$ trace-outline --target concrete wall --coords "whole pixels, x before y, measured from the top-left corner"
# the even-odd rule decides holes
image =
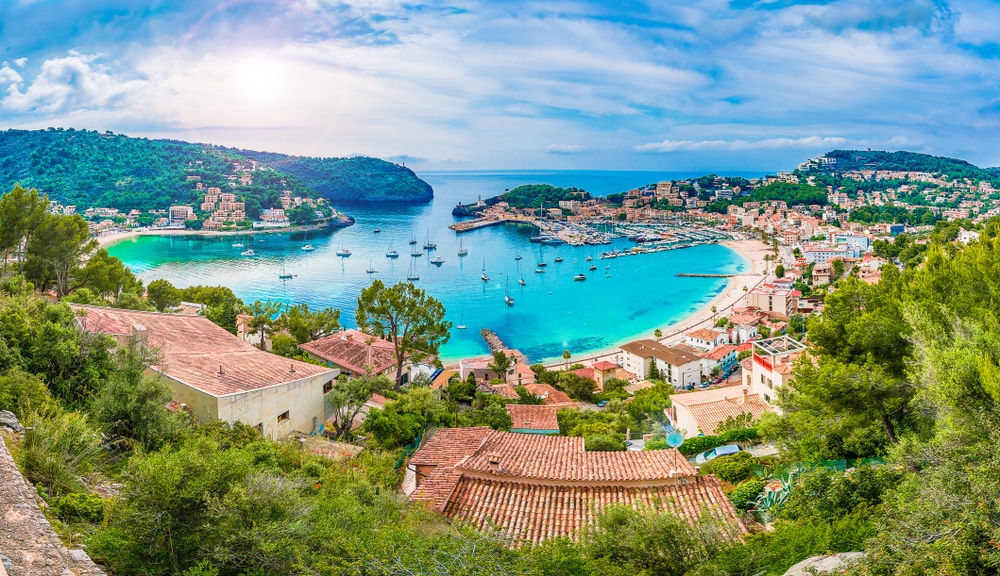
[[[253,426],[260,425],[265,436],[276,439],[286,437],[294,432],[309,433],[318,432],[318,427],[324,424],[324,408],[323,385],[332,379],[332,374],[322,374],[295,382],[218,398],[218,418],[227,421],[240,421]],[[278,422],[278,416],[287,411],[289,415],[288,421]]]

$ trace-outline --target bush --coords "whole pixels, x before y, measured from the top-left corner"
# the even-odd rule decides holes
[[[667,443],[666,439],[654,439],[656,440],[651,440],[645,443],[644,450],[661,450],[670,449],[670,447]]]
[[[730,501],[737,510],[744,512],[749,511],[758,497],[763,491],[766,485],[764,480],[757,478],[752,478],[738,484],[729,495]]]
[[[53,512],[61,519],[67,522],[82,521],[93,523],[101,522],[104,517],[104,502],[102,498],[94,493],[69,493],[61,497],[53,499],[50,503]]]
[[[715,447],[727,444],[740,443],[759,438],[759,434],[756,428],[746,428],[727,431],[719,435],[699,436],[685,440],[684,444],[679,448],[680,452],[687,456],[695,455]]]
[[[40,379],[19,369],[15,368],[0,378],[0,410],[7,410],[13,412],[21,418],[32,412],[43,412],[54,404],[48,389],[44,382]]]
[[[89,470],[102,453],[100,438],[90,426],[83,415],[73,412],[65,412],[49,416],[33,415],[23,422],[26,429],[23,440],[13,454],[24,476],[33,484],[41,484],[50,496],[83,491],[84,485],[81,476]]]
[[[585,449],[588,451],[624,451],[626,448],[624,440],[616,435],[606,434],[598,434],[585,437]]]
[[[756,461],[748,452],[737,452],[739,453],[725,456],[721,456],[709,462],[702,466],[701,472],[707,474],[714,474],[719,478],[733,484],[737,484],[746,480],[753,476]]]

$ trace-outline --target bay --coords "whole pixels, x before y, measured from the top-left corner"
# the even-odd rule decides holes
[[[479,329],[490,328],[510,346],[519,349],[532,361],[556,360],[567,349],[575,357],[616,346],[636,336],[651,337],[656,328],[664,329],[702,307],[726,287],[725,278],[676,278],[677,272],[740,273],[750,265],[737,253],[722,245],[709,245],[626,258],[599,260],[599,252],[634,245],[622,238],[610,246],[552,247],[529,243],[536,230],[530,225],[501,225],[457,235],[446,227],[457,220],[450,213],[455,204],[495,195],[521,184],[536,183],[581,187],[599,196],[658,181],[692,176],[673,173],[593,171],[455,171],[418,174],[434,187],[436,199],[427,205],[344,204],[337,207],[357,219],[355,226],[324,233],[250,234],[239,236],[143,236],[127,239],[110,247],[108,252],[122,259],[144,282],[163,277],[180,287],[198,284],[228,286],[245,301],[270,299],[288,304],[307,303],[313,308],[332,306],[340,309],[342,324],[353,327],[357,296],[375,277],[388,284],[403,281],[413,273],[421,278],[414,283],[445,304],[450,322],[467,325],[465,330],[452,328],[450,341],[441,349],[443,361],[488,353]],[[254,248],[256,256],[244,257],[235,242]],[[549,263],[542,275],[534,272],[539,260]],[[401,255],[395,260],[385,257],[390,247]],[[469,256],[459,258],[459,237]],[[422,250],[427,240],[437,244],[437,250]],[[436,255],[446,260],[440,267],[430,263]],[[335,253],[343,247],[352,251],[348,258]],[[515,299],[512,307],[504,303],[505,292]],[[587,274],[586,282],[572,280],[579,273]],[[281,274],[292,274],[293,278],[281,281]],[[490,281],[479,278],[484,269]],[[422,254],[411,259],[411,250]],[[301,250],[308,243],[316,249]],[[590,263],[599,267],[589,272]]]

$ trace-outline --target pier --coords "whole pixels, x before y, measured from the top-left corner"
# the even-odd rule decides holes
[[[499,224],[512,223],[518,223],[538,225],[533,219],[511,215],[502,217],[486,217],[458,222],[448,227],[457,233],[461,233]]]
[[[481,334],[492,352],[506,350],[507,348],[503,341],[491,330],[485,328],[481,330]]]

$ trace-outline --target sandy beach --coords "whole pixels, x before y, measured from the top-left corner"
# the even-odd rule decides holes
[[[759,240],[730,240],[721,243],[739,253],[749,262],[751,268],[748,272],[729,278],[729,283],[723,291],[697,311],[680,321],[661,329],[663,334],[659,341],[669,344],[675,342],[687,331],[698,328],[711,328],[720,315],[726,316],[733,307],[740,307],[746,292],[763,283],[766,279],[764,271],[769,269],[764,257],[772,251]],[[579,363],[588,366],[595,362],[603,360],[614,361],[614,357],[618,352],[618,348],[614,347],[579,356],[575,355],[569,360],[570,364]],[[621,343],[644,338],[653,338],[653,334],[643,332]],[[550,367],[565,367],[565,361],[549,362]],[[716,312],[712,312],[712,307],[716,307]]]

